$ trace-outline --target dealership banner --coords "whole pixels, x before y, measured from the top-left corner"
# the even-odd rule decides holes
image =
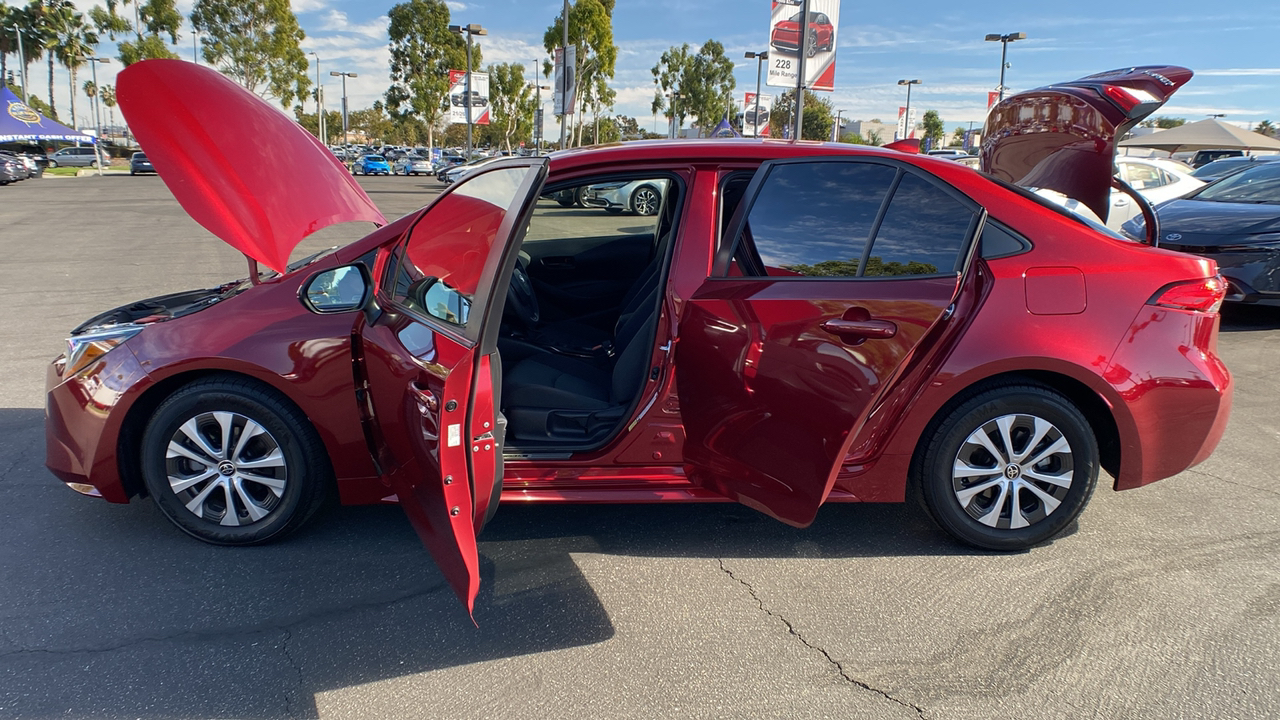
[[[558,115],[574,114],[574,99],[576,91],[576,79],[575,75],[576,61],[576,46],[571,46],[567,48],[556,48],[554,66],[554,85],[553,114]]]
[[[467,123],[467,108],[470,106],[471,124],[486,125],[490,123],[489,90],[489,73],[471,72],[471,85],[469,97],[466,86],[466,72],[451,70],[449,74],[450,84],[449,98],[450,106],[449,119],[451,123]]]
[[[989,91],[987,94],[987,105],[988,111],[996,103],[999,97],[999,91]]]
[[[800,0],[771,0],[770,45],[768,64],[767,85],[774,87],[796,87],[805,30],[805,26],[802,22],[803,5]],[[806,77],[805,86],[811,90],[833,91],[834,83],[838,24],[840,0],[809,0],[809,13],[807,27],[810,44],[805,64]]]
[[[744,95],[742,133],[743,137],[770,137],[770,122],[771,108],[774,98],[770,95],[759,95],[758,108],[756,103],[757,95],[753,92],[749,92]]]
[[[910,118],[907,118],[907,109],[901,105],[898,109],[898,115],[897,126],[895,134],[895,140],[909,139],[915,137],[915,121],[916,113],[913,107]]]

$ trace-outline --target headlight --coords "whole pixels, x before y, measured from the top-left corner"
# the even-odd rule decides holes
[[[143,330],[145,326],[133,324],[124,324],[110,327],[70,337],[67,341],[66,363],[62,373],[63,377],[71,376],[89,366],[108,352]]]
[[[610,191],[619,189],[625,186],[628,183],[622,182],[611,182],[609,183],[597,184],[589,186],[589,190],[600,192],[603,191]]]

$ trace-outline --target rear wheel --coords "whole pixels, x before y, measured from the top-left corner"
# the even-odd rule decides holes
[[[816,30],[812,29],[808,31],[808,40],[806,52],[806,57],[811,58],[815,56],[819,50],[817,43],[818,39]]]
[[[143,433],[141,465],[144,481],[154,501],[167,518],[190,536],[217,545],[248,545],[266,542],[298,528],[321,506],[332,477],[325,449],[304,415],[277,394],[247,379],[202,380],[182,388],[160,404]]]
[[[58,162],[52,159],[48,161],[48,167],[51,168],[55,168],[59,167]]]
[[[646,184],[633,192],[630,200],[631,208],[636,214],[644,216],[652,215],[657,212],[661,202],[661,197],[655,188]]]
[[[1094,490],[1099,470],[1099,456],[1096,439],[1084,416],[1068,399],[1046,388],[1030,384],[994,388],[969,399],[942,419],[912,466],[913,481],[930,515],[947,532],[963,542],[988,550],[1023,550],[1058,535],[1079,516]]]

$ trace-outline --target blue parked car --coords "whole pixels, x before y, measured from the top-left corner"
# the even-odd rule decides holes
[[[367,175],[376,174],[391,175],[391,167],[383,156],[374,154],[366,154],[360,156],[355,162],[352,169],[353,174],[360,174]]]

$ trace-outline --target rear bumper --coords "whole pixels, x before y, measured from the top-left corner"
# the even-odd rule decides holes
[[[111,502],[126,503],[129,498],[121,480],[117,452],[120,430],[126,410],[122,401],[127,396],[134,397],[151,381],[132,353],[123,345],[108,353],[95,365],[67,379],[59,377],[57,360],[48,366],[46,376],[46,466],[54,476],[83,494],[98,495]]]
[[[1217,447],[1226,428],[1232,404],[1233,381],[1228,370],[1216,353],[1219,316],[1150,306],[1145,306],[1106,370],[1105,378],[1122,400],[1127,413],[1115,413],[1121,441],[1121,466],[1114,486],[1118,491],[1138,487],[1175,475],[1205,460]]]

